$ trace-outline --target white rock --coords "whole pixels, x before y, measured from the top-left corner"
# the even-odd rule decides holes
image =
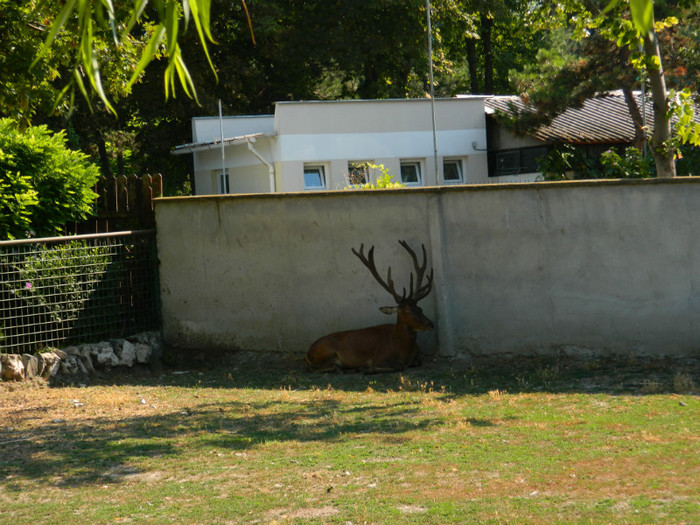
[[[149,345],[141,343],[137,343],[135,346],[136,358],[139,363],[147,363],[151,357],[152,349]]]
[[[43,378],[47,379],[56,375],[60,367],[61,358],[53,351],[50,352],[44,352],[39,354],[38,357],[41,364],[40,368],[41,368],[40,374]]]
[[[24,379],[25,375],[25,368],[20,355],[14,354],[1,354],[0,359],[2,362],[2,378],[6,380],[13,380],[20,381]]]
[[[71,346],[61,349],[67,354],[76,356],[81,355],[82,347],[76,346]]]
[[[21,359],[25,369],[25,379],[28,379],[36,377],[39,375],[39,362],[37,357],[33,355],[29,354],[22,354]]]
[[[117,366],[119,363],[119,359],[115,353],[111,343],[102,341],[92,346],[91,353],[96,359],[98,364],[104,366]]]
[[[119,365],[127,366],[132,367],[137,355],[135,346],[128,341],[124,340],[118,345],[122,348],[118,349]]]
[[[79,360],[80,359],[73,355],[68,355],[65,359],[61,360],[60,370],[63,374],[70,375],[74,375],[81,371],[81,365]]]
[[[90,356],[89,353],[86,355],[82,355],[82,353],[79,357],[81,362],[83,366],[87,371],[87,372],[91,374],[95,374],[96,372]]]

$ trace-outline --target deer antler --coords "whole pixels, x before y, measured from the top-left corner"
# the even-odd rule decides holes
[[[391,267],[388,268],[387,281],[385,282],[378,274],[374,260],[374,246],[371,247],[366,258],[363,251],[365,246],[361,244],[359,252],[352,248],[352,251],[369,270],[377,282],[387,291],[393,296],[397,304],[401,303],[406,298],[405,289],[404,290],[403,297],[396,292],[393,281],[391,277]]]
[[[427,255],[425,247],[422,243],[421,246],[422,248],[423,262],[422,266],[418,263],[418,259],[415,253],[405,241],[399,241],[402,247],[408,251],[413,261],[416,272],[416,287],[414,292],[413,273],[410,276],[410,281],[409,298],[410,298],[417,302],[428,295],[431,291],[433,279],[433,269],[431,269],[425,285],[422,285],[423,278],[427,267]]]
[[[398,294],[395,289],[394,283],[391,277],[391,266],[388,269],[386,282],[379,276],[374,259],[374,246],[372,246],[366,257],[364,254],[364,246],[362,243],[358,252],[352,247],[352,251],[369,270],[377,282],[387,291],[392,295],[398,305],[406,299],[412,299],[416,303],[428,295],[431,291],[433,279],[433,269],[431,269],[425,284],[423,282],[427,265],[427,254],[424,244],[421,245],[423,254],[423,264],[419,264],[418,259],[416,254],[405,241],[399,241],[402,247],[407,250],[413,261],[416,274],[416,281],[414,290],[414,277],[412,271],[410,274],[410,284],[408,297],[404,287],[402,296]]]

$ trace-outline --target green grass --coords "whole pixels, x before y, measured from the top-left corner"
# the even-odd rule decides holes
[[[403,373],[372,376],[307,374],[297,367],[262,370],[233,366],[157,377],[108,377],[85,388],[0,385],[0,506],[0,523],[386,523],[448,524],[453,523],[700,523],[700,401],[693,391],[676,392],[698,383],[695,371],[637,367],[614,368],[566,367],[550,363],[511,363],[499,369],[433,365]],[[649,382],[654,381],[654,393],[645,393]]]

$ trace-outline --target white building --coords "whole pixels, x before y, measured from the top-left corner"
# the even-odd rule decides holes
[[[285,192],[344,189],[348,185],[350,173],[354,176],[353,182],[374,181],[378,170],[364,171],[359,167],[367,163],[385,166],[397,181],[407,185],[422,186],[488,182],[484,96],[468,96],[459,98],[437,99],[434,104],[436,130],[434,142],[431,103],[429,99],[401,100],[359,100],[292,102],[277,102],[274,115],[260,116],[206,117],[193,119],[193,143],[175,147],[174,154],[193,153],[195,194]]]

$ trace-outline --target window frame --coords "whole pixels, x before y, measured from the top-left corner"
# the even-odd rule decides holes
[[[549,149],[547,146],[526,146],[528,147],[506,149],[489,152],[489,177],[503,177],[538,173],[535,159],[547,153]],[[502,169],[501,163],[513,166],[508,169]],[[535,166],[530,165],[534,162]]]
[[[407,186],[423,186],[423,177],[422,162],[419,160],[400,160],[400,167],[399,174],[401,183]],[[408,182],[404,180],[404,176],[403,169],[406,166],[415,167],[416,170],[417,182]]]
[[[443,182],[446,184],[459,184],[465,182],[464,169],[464,162],[462,158],[444,158],[443,161]],[[459,178],[457,179],[447,179],[445,167],[447,163],[453,163],[457,166],[457,170]]]
[[[304,191],[314,191],[323,190],[327,189],[327,173],[326,166],[323,164],[313,163],[308,164],[304,164],[303,168],[304,186]],[[314,185],[312,186],[307,184],[307,171],[317,171],[320,179],[320,185]]]

